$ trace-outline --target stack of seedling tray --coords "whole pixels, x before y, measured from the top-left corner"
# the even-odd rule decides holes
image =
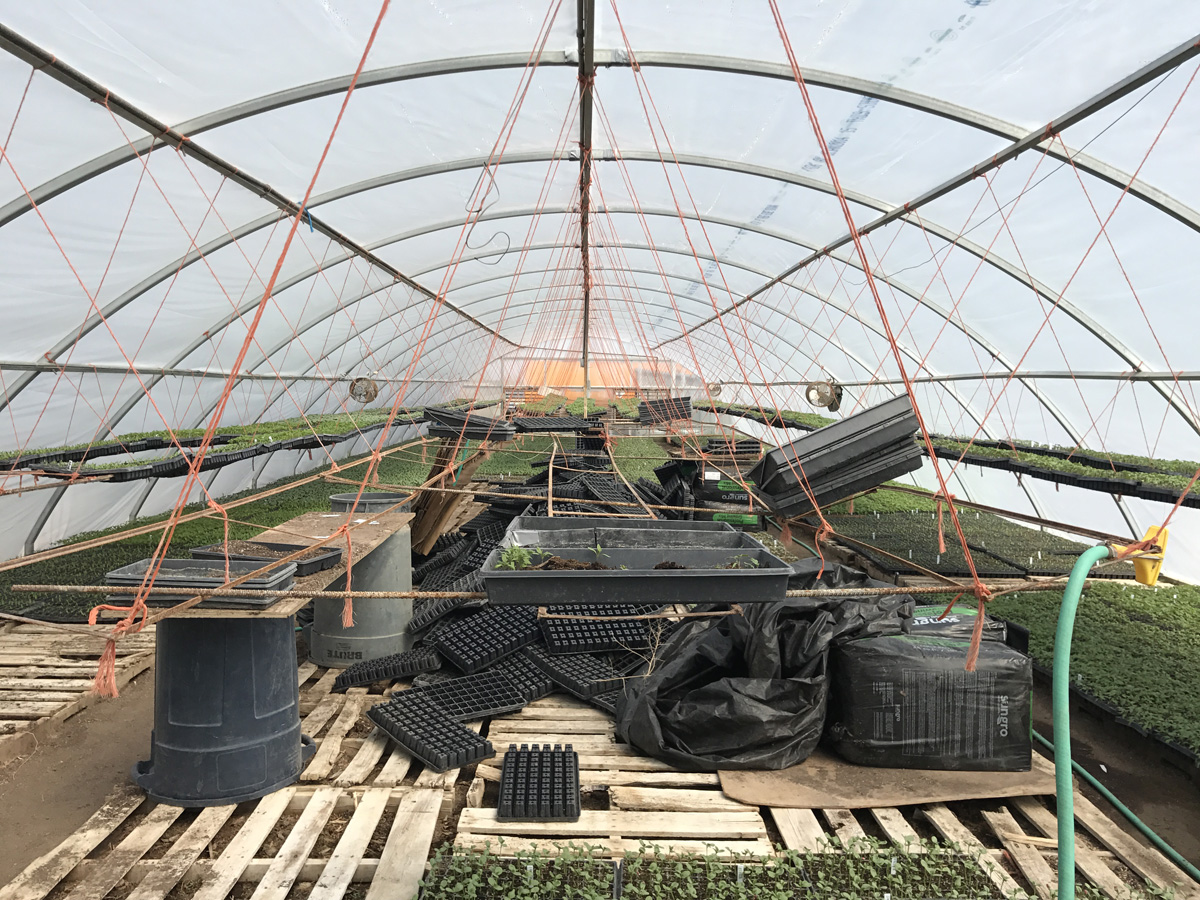
[[[255,541],[236,541],[230,543],[220,543],[191,549],[191,555],[194,559],[211,560],[222,560],[226,559],[264,563],[307,549],[306,545]],[[293,577],[302,578],[337,565],[341,559],[341,550],[336,547],[313,547],[311,553],[292,561],[297,566]]]
[[[193,589],[215,589],[263,568],[265,564],[258,561],[222,560],[161,559],[153,587],[179,589],[179,594],[149,595],[146,602],[151,606],[171,606],[193,597]],[[258,609],[269,606],[276,602],[275,593],[291,588],[297,567],[294,562],[276,566],[237,585],[237,590],[264,591],[262,600],[240,597],[206,597],[198,606],[206,608]],[[155,561],[151,559],[145,559],[106,573],[106,584],[127,587],[134,594],[142,584]],[[110,603],[127,603],[131,598],[115,594]]]
[[[661,424],[681,420],[692,420],[692,405],[690,396],[643,401],[639,403],[639,421],[643,424]]]
[[[428,434],[435,437],[463,438],[473,440],[508,441],[514,438],[517,430],[513,424],[506,420],[477,415],[466,412],[434,407],[428,407],[425,412],[430,424]]]
[[[502,768],[497,815],[498,821],[514,821],[575,822],[580,816],[579,759],[572,745],[521,745],[519,750],[514,743],[506,753]]]
[[[908,395],[903,395],[810,433],[766,454],[746,476],[758,486],[756,492],[775,512],[790,517],[810,512],[816,503],[821,507],[920,468],[922,461],[921,450],[912,438],[919,425]]]

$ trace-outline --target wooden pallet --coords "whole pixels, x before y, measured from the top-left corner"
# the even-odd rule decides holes
[[[859,809],[770,809],[785,847],[806,852],[840,852],[847,843],[868,834],[881,834],[900,848],[922,838],[936,837],[979,855],[981,866],[998,890],[1008,897],[1035,897],[1047,900],[1056,892],[1057,820],[1051,809],[1052,798],[1025,797],[991,801],[965,801],[955,804],[932,804],[916,807]],[[1077,791],[1075,797],[1077,826],[1076,855],[1077,876],[1111,898],[1127,897],[1131,887],[1147,882],[1172,889],[1177,900],[1200,900],[1200,886],[1162,855],[1131,836]]]
[[[91,691],[98,660],[105,646],[104,640],[86,638],[47,626],[20,624],[0,634],[0,766],[29,753],[64,721],[94,703],[99,698]],[[154,636],[152,627],[128,636],[117,644],[116,677],[119,689],[153,663]],[[109,634],[110,626],[96,626],[87,630],[101,636]],[[76,629],[88,626],[71,626]]]
[[[651,759],[616,741],[612,717],[572,699],[552,695],[514,714],[491,719],[488,736],[498,752],[496,759],[479,764],[458,822],[455,844],[468,848],[497,847],[501,839],[506,853],[555,842],[592,846],[604,856],[623,856],[647,842],[682,853],[716,852],[725,857],[743,854],[769,855],[774,851],[760,809],[744,805],[723,796],[715,773],[682,773],[666,763]],[[501,757],[510,744],[571,744],[579,754],[581,790],[593,800],[606,793],[608,809],[584,809],[577,823],[498,822],[486,783],[499,781]]]

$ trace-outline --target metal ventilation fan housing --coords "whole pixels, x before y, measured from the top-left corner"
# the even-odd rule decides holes
[[[833,413],[839,409],[842,396],[842,388],[834,382],[830,381],[814,382],[808,385],[805,392],[806,399],[813,407],[826,408]]]
[[[379,391],[378,385],[373,379],[365,377],[357,377],[351,381],[349,391],[350,397],[360,403],[369,403],[377,398]]]

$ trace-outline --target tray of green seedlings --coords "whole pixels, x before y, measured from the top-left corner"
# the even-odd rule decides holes
[[[1072,641],[1071,688],[1111,709],[1116,718],[1195,760],[1200,752],[1200,721],[1195,712],[1200,702],[1200,647],[1194,638],[1200,631],[1200,587],[1162,584],[1153,589],[1128,580],[1087,583],[1078,606]],[[1030,655],[1041,666],[1052,669],[1054,642],[1063,593],[1061,589],[1007,594],[987,603],[987,612],[1030,629]]]
[[[14,584],[100,585],[107,572],[154,555],[162,532],[155,531],[55,558],[0,572],[0,611],[18,613],[47,621],[85,622],[91,609],[106,600],[98,594],[49,592],[15,593],[8,589]],[[179,523],[165,555],[169,558],[189,558],[189,547],[252,539],[261,532],[310,511],[328,511],[329,485],[318,479],[236,508],[227,527],[219,515]],[[379,481],[388,484],[421,484],[427,475],[431,463],[420,460],[421,447],[413,447],[385,456],[378,465]],[[164,521],[167,514],[159,514],[99,531],[76,534],[63,543],[69,545]],[[310,477],[313,472],[282,479],[222,498],[226,503]],[[365,466],[346,469],[347,461],[340,464],[349,478],[366,472]],[[195,504],[185,508],[184,513],[201,511],[205,505]]]
[[[1131,468],[1118,469],[1114,461],[1106,460],[1093,453],[1071,457],[1018,446],[1012,447],[983,446],[949,438],[939,438],[933,442],[935,449],[953,459],[960,459],[965,464],[1005,470],[1065,485],[1152,500],[1172,502],[1186,492],[1183,505],[1200,507],[1200,491],[1189,489],[1190,482],[1200,464],[1179,460],[1154,460],[1149,458],[1128,456]],[[1157,471],[1137,471],[1156,468]]]

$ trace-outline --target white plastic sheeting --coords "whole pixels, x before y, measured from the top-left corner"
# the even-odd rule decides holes
[[[863,242],[907,371],[917,376],[1197,370],[1191,295],[1200,279],[1200,115],[1194,51],[1200,8],[1183,0],[1116,2],[925,0],[896,4],[811,0],[780,5],[855,222],[859,227],[978,165],[982,174],[867,235]],[[0,0],[0,305],[0,446],[37,448],[168,426],[197,427],[210,419],[293,222],[271,198],[240,184],[232,170],[298,203],[306,191],[380,7],[377,0],[152,3],[147,0]],[[302,221],[253,337],[225,421],[254,421],[349,409],[347,378],[372,373],[408,406],[519,384],[527,358],[578,358],[582,343],[576,3],[441,1],[391,6],[313,191],[309,212],[349,241]],[[767,5],[700,0],[686,4],[598,2],[589,257],[592,275],[591,350],[620,372],[619,360],[663,359],[706,382],[728,382],[721,400],[803,408],[802,383],[819,377],[848,382],[846,411],[897,393],[899,372],[854,248],[844,244],[793,272],[793,267],[848,231]],[[930,429],[1186,459],[1199,458],[1194,382],[1043,379],[941,381],[916,387]],[[88,486],[1,499],[0,555],[11,555],[175,502],[170,485]],[[1167,507],[1016,482],[1004,474],[958,478],[964,497],[1124,531],[1156,523]],[[213,489],[227,494],[296,470],[272,457],[213,475]],[[178,129],[197,152],[178,152],[120,110]],[[1093,103],[1141,68],[1175,51],[1173,61],[1131,89]],[[1028,133],[1044,137],[996,169],[988,161]],[[1174,551],[1169,569],[1200,577],[1194,553]],[[1055,136],[1046,124],[1089,102],[1088,113]],[[1172,545],[1200,543],[1187,510]],[[524,68],[549,18],[546,46],[535,74]],[[128,367],[130,372],[59,370],[54,365]],[[503,152],[488,176],[483,165],[499,143]]]

